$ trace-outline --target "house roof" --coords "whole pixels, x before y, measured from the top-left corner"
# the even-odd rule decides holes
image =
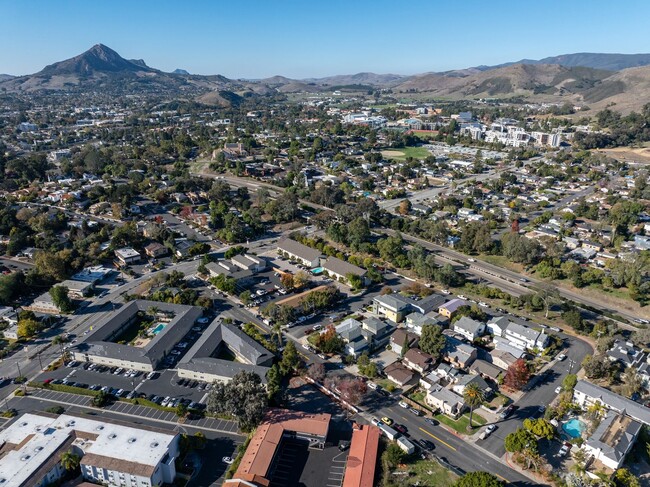
[[[606,406],[616,411],[627,415],[636,420],[650,426],[650,409],[636,402],[619,395],[613,392],[584,380],[578,380],[574,390],[575,393],[581,393],[592,399],[598,399]]]
[[[294,240],[290,239],[285,239],[277,243],[277,248],[283,251],[301,258],[301,259],[312,262],[319,258],[322,254],[317,249],[313,249]]]
[[[490,379],[497,380],[503,373],[502,369],[490,363],[483,360],[477,359],[469,368],[472,372],[489,377]]]
[[[404,354],[404,359],[418,366],[423,368],[431,364],[433,360],[433,357],[417,348],[411,348]]]
[[[475,320],[466,316],[463,316],[454,323],[454,328],[458,328],[472,334],[472,335],[477,334],[482,327],[484,327],[484,323]]]
[[[327,271],[338,275],[345,276],[352,274],[358,276],[364,276],[367,272],[366,270],[337,258],[335,257],[328,257],[326,261],[322,265],[323,269]]]
[[[374,483],[375,470],[377,461],[380,431],[378,427],[371,425],[355,425],[352,435],[352,439],[346,465],[342,487],[372,487]]]
[[[399,362],[394,362],[386,367],[384,370],[385,374],[390,378],[395,380],[398,384],[404,384],[408,382],[413,378],[414,374],[412,371]]]
[[[608,412],[607,414],[587,441],[587,446],[600,450],[602,455],[619,463],[623,460],[628,450],[638,435],[642,427],[642,424],[624,415]]]
[[[439,309],[444,309],[451,313],[455,312],[456,310],[462,306],[464,306],[468,305],[468,302],[464,300],[457,298],[453,299],[442,305],[441,305]]]
[[[410,302],[405,298],[398,294],[388,294],[384,295],[379,295],[374,297],[372,300],[391,310],[397,312],[404,310],[410,306]]]
[[[397,328],[394,332],[391,337],[391,342],[400,346],[402,346],[407,338],[408,336],[409,346],[416,342],[418,338],[416,334],[409,332],[401,328]]]

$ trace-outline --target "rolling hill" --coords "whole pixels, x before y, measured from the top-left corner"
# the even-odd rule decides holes
[[[494,66],[481,66],[477,69],[485,70],[489,70],[516,64],[555,64],[567,67],[585,67],[602,70],[614,71],[618,71],[629,68],[650,65],[650,54],[625,54],[603,53],[574,53],[548,57],[539,60],[527,59],[523,59],[519,61],[506,63]]]

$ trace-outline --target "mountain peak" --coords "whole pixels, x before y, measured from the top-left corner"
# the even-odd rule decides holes
[[[85,52],[79,55],[69,59],[55,63],[44,68],[38,75],[48,76],[59,75],[74,75],[91,76],[104,73],[149,71],[153,71],[141,60],[133,62],[123,58],[114,50],[100,43],[95,45]]]

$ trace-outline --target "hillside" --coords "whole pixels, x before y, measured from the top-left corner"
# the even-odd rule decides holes
[[[401,82],[407,77],[403,75],[391,74],[378,74],[365,72],[349,75],[339,75],[320,78],[312,78],[301,80],[308,83],[314,83],[325,86],[364,85],[387,87],[393,86]]]
[[[557,65],[537,65],[517,64],[500,68],[472,73],[464,76],[458,72],[439,74],[434,73],[411,78],[395,87],[395,92],[426,92],[436,96],[455,98],[465,98],[546,95],[552,97],[572,96],[578,99],[582,92],[592,88],[612,74],[610,72],[585,68],[568,68]]]
[[[650,54],[627,54],[593,53],[574,53],[548,57],[539,60],[527,59],[523,59],[519,61],[506,63],[494,66],[481,66],[477,69],[486,70],[509,66],[515,64],[555,64],[567,67],[585,67],[602,70],[614,71],[618,71],[629,68],[650,65]]]

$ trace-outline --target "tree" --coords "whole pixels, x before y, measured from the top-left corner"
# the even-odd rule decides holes
[[[55,286],[50,289],[49,293],[52,298],[53,303],[64,313],[72,311],[73,307],[72,303],[68,295],[69,291],[67,287],[63,286]]]
[[[97,395],[93,397],[92,402],[93,406],[98,407],[102,407],[106,405],[109,401],[110,397],[109,396],[106,392],[102,391],[100,391]]]
[[[280,278],[281,283],[284,288],[288,290],[292,290],[295,286],[294,279],[293,275],[289,273],[283,273]]]
[[[176,415],[180,418],[185,417],[188,411],[186,403],[180,402],[177,406],[175,410]]]
[[[569,374],[563,379],[562,388],[565,391],[572,391],[577,383],[577,375],[575,374]]]
[[[378,374],[378,369],[377,364],[369,359],[368,355],[365,351],[357,360],[357,366],[360,373],[365,376],[371,378],[375,378]]]
[[[386,448],[382,455],[382,463],[389,468],[384,470],[394,469],[397,466],[402,463],[406,455],[404,451],[395,443],[391,442]]]
[[[523,423],[524,428],[539,437],[543,437],[549,440],[553,439],[555,435],[555,428],[550,422],[543,418],[532,419],[530,418],[526,418]]]
[[[316,382],[322,383],[325,378],[326,374],[326,370],[324,364],[319,362],[314,362],[307,368],[307,374],[310,378]]]
[[[408,333],[405,333],[403,342],[401,348],[401,357],[405,357],[404,356],[409,349],[410,347],[410,342]]]
[[[408,215],[411,211],[412,207],[412,205],[409,199],[405,199],[400,202],[398,209],[399,214],[404,216]]]
[[[470,383],[464,388],[463,395],[464,400],[466,404],[470,407],[469,424],[469,429],[473,428],[472,420],[473,418],[473,412],[476,407],[482,404],[484,400],[484,393],[477,383]]]
[[[612,370],[612,363],[603,355],[598,355],[594,356],[590,355],[586,355],[583,360],[582,365],[585,371],[585,375],[590,379],[600,379],[608,376]]]
[[[292,340],[288,340],[282,355],[282,358],[279,365],[281,371],[284,376],[295,371],[299,366],[301,361],[297,351],[296,345]]]
[[[628,367],[622,376],[623,384],[621,388],[621,394],[626,397],[631,398],[634,394],[638,393],[642,390],[643,386],[643,382],[635,367]]]
[[[216,383],[208,394],[208,412],[215,414],[229,414],[236,418],[242,431],[250,431],[261,422],[268,403],[268,399],[266,390],[257,374],[253,372],[241,371],[235,375],[229,383]]]
[[[282,372],[277,364],[273,364],[267,374],[267,385],[266,387],[269,401],[274,401],[280,392],[282,385]]]
[[[614,475],[614,481],[617,487],[640,487],[640,483],[637,477],[633,474],[626,468],[619,468]]]
[[[32,337],[38,334],[44,327],[40,322],[35,319],[31,318],[20,318],[17,325],[17,333],[20,338],[25,338]]]
[[[511,453],[516,453],[521,452],[525,449],[533,449],[537,452],[537,441],[534,435],[530,432],[519,427],[516,431],[507,435],[504,441],[505,450]]]
[[[249,290],[245,290],[239,294],[239,298],[245,306],[252,302],[252,295],[250,291]]]
[[[432,356],[435,362],[439,359],[446,344],[446,337],[439,326],[431,324],[427,324],[422,327],[422,331],[419,343],[420,350]]]
[[[360,378],[354,378],[350,379],[344,379],[338,382],[337,386],[341,393],[341,396],[344,400],[353,405],[358,405],[367,391],[366,383]]]
[[[453,487],[503,487],[504,483],[494,475],[487,472],[479,471],[477,472],[471,472],[467,473],[457,480]]]
[[[510,365],[507,370],[504,379],[504,384],[514,390],[522,390],[525,385],[527,384],[530,377],[530,372],[527,364],[524,359],[520,358]]]
[[[61,454],[60,462],[62,467],[68,472],[74,472],[79,468],[80,464],[80,459],[79,455],[76,455],[71,449]]]
[[[310,280],[310,276],[304,271],[299,269],[293,277],[293,281],[294,285],[295,288],[300,289],[304,287],[308,284]]]
[[[545,285],[537,292],[536,297],[544,303],[545,313],[545,317],[548,319],[549,310],[552,305],[558,303],[560,300],[560,295],[557,287]]]
[[[316,332],[309,337],[311,343],[323,353],[338,353],[343,347],[343,340],[338,335],[333,325],[328,325],[322,333]]]

